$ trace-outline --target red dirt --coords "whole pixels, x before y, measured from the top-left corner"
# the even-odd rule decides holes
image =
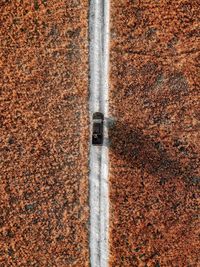
[[[136,267],[141,266],[183,267],[190,266],[198,267],[199,261],[199,249],[200,245],[198,237],[199,227],[199,220],[197,212],[199,206],[197,197],[200,172],[200,115],[199,111],[200,95],[199,85],[200,81],[198,61],[200,57],[199,50],[199,36],[200,18],[199,1],[164,0],[158,1],[111,1],[111,52],[110,77],[111,81],[110,96],[110,113],[116,120],[114,127],[110,131],[111,146],[110,152],[110,266]]]
[[[0,193],[0,266],[50,266],[89,266],[88,237],[88,42],[87,38],[88,16],[88,1],[50,1],[42,0],[40,1],[1,1],[0,8],[0,85],[1,89],[0,104],[0,162],[1,166]]]

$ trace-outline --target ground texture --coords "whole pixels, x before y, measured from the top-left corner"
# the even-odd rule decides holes
[[[199,40],[200,16],[199,1],[171,0],[151,1],[141,0],[129,1],[127,0],[119,1],[111,0],[111,21],[110,108],[110,112],[116,121],[110,132],[111,145],[110,152],[110,266],[137,267],[143,266],[166,267],[199,267],[199,235],[198,201],[197,196],[200,177],[200,113],[199,109],[200,101]]]
[[[39,0],[31,1],[8,1],[0,0],[0,133],[0,266],[36,266],[88,266],[89,257],[88,248],[88,111],[88,48],[87,31],[88,1]]]

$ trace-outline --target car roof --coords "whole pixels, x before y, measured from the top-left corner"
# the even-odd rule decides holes
[[[102,119],[103,120],[104,119],[104,115],[100,112],[95,112],[93,115],[93,119]]]

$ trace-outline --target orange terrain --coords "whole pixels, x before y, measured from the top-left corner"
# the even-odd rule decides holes
[[[110,105],[109,110],[115,120],[115,124],[110,131],[110,172],[109,176],[110,194],[110,266],[143,267],[147,266],[158,267],[180,267],[199,266],[199,240],[198,236],[199,226],[197,195],[199,191],[200,171],[200,117],[199,106],[200,102],[199,49],[199,38],[200,16],[199,1],[172,0],[150,1],[117,1],[111,0],[111,20]]]
[[[89,216],[88,203],[88,109],[88,1],[40,0],[36,1],[0,1],[0,86],[1,90],[0,101],[0,169],[0,266],[89,266],[88,229],[88,220]]]

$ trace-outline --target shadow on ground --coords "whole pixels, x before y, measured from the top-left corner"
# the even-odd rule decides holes
[[[127,124],[121,121],[117,121],[109,127],[110,151],[116,155],[119,159],[125,161],[127,167],[134,168],[136,167],[141,168],[151,175],[156,176],[160,179],[160,184],[163,184],[169,180],[175,178],[179,177],[183,178],[188,182],[193,184],[196,183],[196,177],[193,173],[194,167],[192,162],[185,164],[181,163],[179,159],[179,144],[176,144],[170,148],[165,148],[161,141],[157,141],[149,136],[144,134],[142,130],[137,128],[132,128]]]

